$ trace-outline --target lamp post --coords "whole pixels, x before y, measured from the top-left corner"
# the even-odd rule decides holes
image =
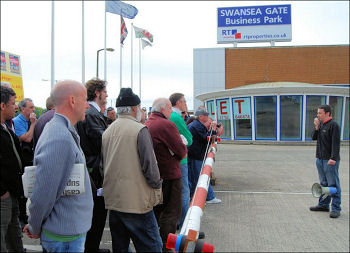
[[[97,61],[96,72],[96,76],[98,79],[99,67],[99,52],[105,49],[103,48],[98,50],[97,51]],[[106,48],[107,51],[113,52],[115,50],[112,48]]]

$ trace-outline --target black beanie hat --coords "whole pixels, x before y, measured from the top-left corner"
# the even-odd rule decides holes
[[[135,106],[140,104],[140,98],[135,94],[133,92],[131,88],[121,88],[119,95],[116,101],[116,107],[129,106]]]

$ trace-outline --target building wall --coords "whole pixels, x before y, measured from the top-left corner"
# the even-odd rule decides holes
[[[225,80],[225,88],[229,89],[249,84],[267,82],[299,82],[317,84],[350,84],[349,71],[349,45],[340,45],[338,46],[313,46],[258,48],[225,48],[225,61],[226,67]]]
[[[194,76],[193,74],[194,82],[194,87],[193,94],[194,99],[193,108],[194,110],[198,108],[198,106],[203,105],[203,102],[195,98],[197,95],[208,92],[223,90],[225,89],[225,48],[213,48],[209,49],[194,49],[193,64],[193,68]]]

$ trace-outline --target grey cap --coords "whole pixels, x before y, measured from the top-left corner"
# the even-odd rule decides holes
[[[195,112],[195,116],[200,116],[201,115],[208,116],[209,114],[206,110],[202,108],[198,108]]]

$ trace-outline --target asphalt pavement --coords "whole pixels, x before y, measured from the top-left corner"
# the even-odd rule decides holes
[[[315,145],[304,145],[238,144],[227,143],[219,144],[213,169],[216,180],[214,188],[217,197],[223,201],[219,204],[207,204],[201,220],[201,229],[206,235],[205,242],[214,245],[216,252],[349,252],[349,142],[341,145],[341,158],[339,173],[342,192],[341,216],[336,219],[329,218],[329,213],[308,211],[310,206],[317,204],[317,199],[311,195],[311,187],[314,182],[318,182],[317,170],[315,164]],[[28,252],[34,252],[41,251],[39,240],[31,240],[24,235],[23,241]],[[107,222],[101,244],[101,248],[111,249],[111,239],[108,221]]]

